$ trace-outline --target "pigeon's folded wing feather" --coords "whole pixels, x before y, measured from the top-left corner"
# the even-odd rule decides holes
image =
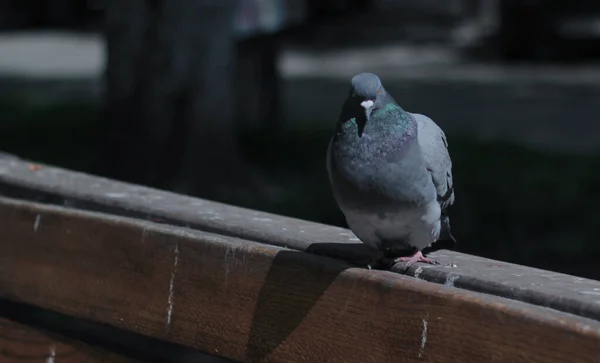
[[[412,114],[418,125],[418,141],[424,157],[427,169],[430,173],[437,192],[438,200],[443,210],[454,203],[454,193],[452,171],[452,163],[448,151],[448,146],[445,134],[441,128],[432,120],[428,117],[420,114]]]

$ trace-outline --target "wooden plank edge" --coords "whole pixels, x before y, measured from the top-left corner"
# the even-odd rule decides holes
[[[67,363],[79,363],[83,362],[96,363],[110,362],[119,363],[134,363],[139,361],[125,357],[103,349],[68,339],[43,331],[0,317],[0,362],[5,363],[20,363],[24,362],[39,363],[52,363],[56,362]]]
[[[430,283],[385,271],[359,269],[337,260],[273,246],[264,245],[228,237],[147,222],[2,198],[0,202],[0,232],[6,239],[0,246],[0,295],[12,301],[28,303],[65,314],[101,323],[241,361],[301,362],[396,361],[465,362],[509,361],[514,362],[583,362],[600,361],[600,322],[521,302]]]
[[[23,199],[80,209],[131,217],[190,228],[331,257],[354,263],[364,263],[368,250],[349,230],[232,206],[111,180],[43,165],[39,168],[32,168],[30,163],[15,159],[0,159],[0,194]],[[447,251],[438,251],[431,255],[441,262],[441,266],[433,267],[415,265],[408,271],[410,275],[438,283],[449,283],[456,279],[455,287],[500,296],[543,306],[593,319],[600,320],[600,306],[597,302],[600,282],[568,275]]]
[[[16,303],[0,299],[0,347],[2,338],[9,341],[17,340],[25,344],[30,342],[48,348],[45,363],[77,362],[81,360],[71,360],[71,355],[81,358],[76,351],[83,349],[84,353],[88,351],[101,351],[100,357],[107,357],[118,356],[122,360],[105,359],[104,362],[118,362],[175,363],[193,362],[198,363],[233,363],[233,361],[196,351],[189,348],[155,339],[105,325],[42,309],[31,305]],[[45,340],[36,338],[27,332],[27,336],[18,336],[6,333],[2,321],[9,321],[11,326],[16,325],[53,339],[65,340],[70,345],[76,345],[70,351],[75,354],[68,355],[64,347],[56,348],[54,358],[50,349],[54,347],[51,343],[44,345]],[[15,351],[1,347],[0,351]],[[24,358],[21,353],[19,358]],[[1,358],[0,362],[5,363]]]
[[[452,251],[442,250],[428,255],[440,262],[442,266],[414,265],[409,268],[407,275],[427,281],[513,299],[593,319],[600,320],[600,283],[596,281],[549,271],[473,256]]]

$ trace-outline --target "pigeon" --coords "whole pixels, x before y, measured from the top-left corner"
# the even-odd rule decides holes
[[[352,78],[350,92],[344,103],[333,135],[327,149],[327,170],[334,197],[353,233],[374,251],[379,261],[384,257],[392,257],[394,263],[403,263],[405,270],[416,262],[435,264],[439,263],[424,256],[422,250],[439,240],[449,240],[456,242],[450,231],[450,223],[447,210],[455,201],[452,172],[452,166],[445,134],[433,120],[426,116],[404,110],[384,88],[378,76],[370,73],[361,73]]]

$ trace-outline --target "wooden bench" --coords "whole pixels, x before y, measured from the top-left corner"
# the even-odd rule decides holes
[[[348,230],[212,202],[46,166],[11,157],[0,158],[0,362],[225,362],[230,361],[261,362],[600,362],[600,282],[447,251],[434,252],[441,266],[414,265],[405,275],[391,271],[369,270],[363,266],[366,249]]]

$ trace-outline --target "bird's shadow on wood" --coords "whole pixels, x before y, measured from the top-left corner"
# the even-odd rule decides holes
[[[263,361],[282,343],[289,337],[300,324],[341,272],[353,266],[367,268],[367,264],[376,269],[389,269],[391,265],[386,265],[387,260],[379,261],[373,261],[373,251],[367,246],[362,243],[332,243],[312,243],[304,252],[296,251],[282,251],[278,252],[271,265],[259,294],[258,300],[254,311],[246,353],[246,361],[252,362]]]
[[[249,339],[246,354],[246,361],[252,362],[263,361],[282,343],[289,337],[300,324],[340,273],[349,268],[348,264],[323,257],[296,251],[280,251],[274,259],[261,289],[252,320]]]
[[[394,264],[393,259],[387,257],[382,253],[377,253],[363,243],[360,242],[356,243],[312,243],[305,251],[309,253],[333,258],[344,261],[356,267],[367,268],[382,270],[389,270]]]
[[[358,243],[313,243],[305,250],[308,253],[325,256],[345,261],[353,265],[360,267],[368,267],[381,270],[393,270],[395,272],[405,271],[406,269],[402,263],[395,263],[392,258],[404,255],[409,255],[415,252],[414,250],[403,251],[395,255],[388,256],[385,253],[377,254],[366,245],[360,242]],[[452,240],[439,240],[429,247],[422,250],[422,252],[425,256],[439,250],[456,250],[456,241]]]
[[[361,242],[355,243],[329,243],[324,242],[320,243],[312,243],[305,251],[312,254],[324,256],[346,261],[347,262],[354,265],[361,265],[365,266],[371,263],[373,253],[371,249]]]

